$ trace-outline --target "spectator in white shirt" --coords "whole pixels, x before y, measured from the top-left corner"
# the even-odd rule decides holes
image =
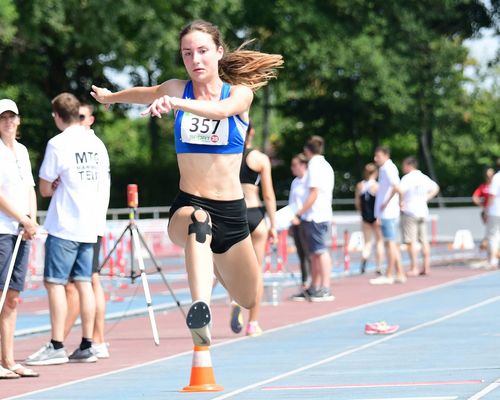
[[[106,300],[103,288],[101,284],[99,272],[99,257],[103,238],[106,227],[106,216],[109,203],[110,191],[110,178],[100,193],[101,195],[100,212],[100,225],[97,240],[93,247],[92,274],[92,287],[95,298],[96,305],[96,309],[94,325],[92,349],[98,358],[109,358],[109,351],[104,339],[105,317]],[[77,289],[73,282],[69,282],[66,286],[66,294],[68,305],[68,311],[65,323],[65,328],[64,339],[68,336],[80,312],[79,298]],[[95,121],[93,113],[94,108],[92,105],[81,103],[79,110],[79,117],[81,125],[93,133],[92,126]]]
[[[329,251],[329,243],[331,239],[332,201],[334,182],[334,172],[331,166],[322,155],[324,150],[324,139],[319,136],[312,136],[305,145],[304,152],[308,160],[308,172],[306,182],[308,194],[301,208],[296,212],[296,216],[292,222],[295,225],[299,223],[303,224],[307,239],[307,245],[310,257],[312,270],[311,271],[312,279],[310,287],[297,295],[292,296],[292,300],[299,301],[309,299],[316,302],[325,301],[333,301],[334,297],[331,292],[330,285],[331,258]]]
[[[45,245],[44,281],[48,294],[51,323],[51,340],[38,351],[27,358],[26,363],[30,365],[50,365],[70,362],[95,362],[97,358],[91,349],[95,315],[95,300],[91,285],[93,245],[96,241],[102,221],[101,210],[101,193],[109,184],[109,161],[104,143],[92,132],[80,124],[79,113],[80,102],[72,94],[62,93],[53,99],[52,104],[53,115],[56,126],[61,132],[49,141],[39,174],[40,180],[40,193],[45,197],[52,197],[44,225],[48,235]],[[65,287],[69,280],[73,280],[79,293],[82,325],[82,340],[79,347],[68,357],[63,344],[67,305]]]
[[[394,189],[400,182],[398,169],[390,158],[390,150],[386,147],[380,146],[375,149],[374,160],[379,169],[379,185],[375,201],[375,216],[380,223],[386,248],[387,264],[387,268],[384,275],[370,280],[370,284],[382,284],[405,283],[406,277],[401,262],[401,257],[399,247],[397,241],[397,225],[400,214],[399,200],[394,195]],[[393,277],[394,269],[396,269],[396,278]]]
[[[308,188],[306,187],[307,175],[307,159],[302,152],[291,159],[291,169],[292,173],[295,177],[291,185],[288,204],[295,212],[301,209],[308,194]],[[292,234],[300,263],[302,287],[305,291],[311,272],[310,260],[306,244],[306,240],[303,223],[300,223],[296,225],[291,225],[290,230]]]
[[[439,193],[439,185],[418,169],[418,161],[413,157],[407,157],[402,164],[402,168],[405,175],[402,177],[400,185],[396,189],[400,196],[401,218],[401,226],[403,241],[407,246],[411,264],[408,275],[414,276],[421,275],[428,275],[430,272],[430,246],[427,237],[427,221],[429,213],[427,203]],[[423,259],[423,267],[419,273],[417,263],[417,242],[420,242]]]
[[[21,377],[37,377],[38,373],[17,363],[14,356],[14,338],[17,315],[17,309],[20,299],[20,294],[24,288],[32,239],[36,233],[38,226],[36,222],[37,207],[36,198],[30,160],[26,147],[17,141],[18,129],[21,123],[18,107],[12,99],[0,99],[0,252],[0,294],[5,296],[0,316],[0,334],[1,354],[0,379],[13,379]],[[23,239],[19,245],[13,268],[8,283],[7,278],[11,261],[17,240],[20,224],[24,232]]]

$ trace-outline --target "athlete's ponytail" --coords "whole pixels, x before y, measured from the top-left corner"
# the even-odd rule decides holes
[[[220,32],[216,26],[208,22],[201,20],[196,20],[187,25],[181,32],[179,36],[179,43],[185,35],[193,31],[200,31],[211,35],[217,47],[222,46],[224,49],[224,56],[219,62],[219,73],[222,80],[231,84],[241,84],[247,86],[255,91],[266,85],[269,80],[277,77],[277,68],[281,67],[284,62],[282,56],[278,54],[269,54],[243,49],[254,40],[246,41],[236,50],[232,52],[228,51],[221,37]]]
[[[282,56],[278,54],[271,54],[248,50],[243,48],[253,41],[247,41],[241,45],[238,49],[233,52],[226,52],[219,64],[219,73],[222,79],[227,82],[233,84],[242,84],[249,87],[254,91],[266,85],[268,81],[277,77],[277,68],[281,67],[284,62]]]

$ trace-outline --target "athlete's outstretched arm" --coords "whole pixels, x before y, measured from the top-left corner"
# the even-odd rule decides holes
[[[122,90],[114,93],[107,89],[92,85],[91,96],[99,102],[108,106],[117,103],[142,104],[149,104],[159,97],[167,95],[168,96],[177,96],[181,95],[185,82],[180,80],[172,79],[161,84],[149,87],[136,87]]]
[[[253,93],[251,89],[242,85],[238,85],[231,88],[230,96],[225,99],[216,101],[206,100],[200,100],[184,99],[167,95],[154,100],[150,107],[145,110],[142,115],[150,114],[161,118],[161,113],[167,113],[172,109],[178,109],[186,112],[190,112],[202,117],[217,120],[223,119],[232,116],[248,113],[253,99]]]

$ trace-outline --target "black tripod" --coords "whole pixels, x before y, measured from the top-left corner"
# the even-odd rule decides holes
[[[140,276],[142,282],[149,316],[155,345],[159,345],[159,337],[155,319],[150,291],[145,269],[144,260],[142,254],[141,243],[147,251],[157,271],[160,275],[164,283],[168,289],[171,295],[185,319],[186,315],[180,303],[168,282],[161,268],[154,257],[145,240],[138,228],[135,222],[137,213],[137,208],[130,208],[129,215],[129,222],[117,240],[112,248],[103,261],[98,270],[99,274],[103,267],[108,261],[116,249],[118,245],[123,239],[127,231],[131,236],[131,250],[130,258],[131,270],[130,277],[133,284],[135,279]],[[136,255],[139,268],[141,274],[136,274],[134,267],[134,263],[135,255]]]

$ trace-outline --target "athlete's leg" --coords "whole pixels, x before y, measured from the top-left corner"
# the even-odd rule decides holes
[[[214,260],[216,267],[216,273],[233,299],[242,306],[249,309],[253,307],[261,297],[262,285],[261,267],[258,262],[255,252],[253,248],[250,236],[234,245],[224,253],[220,254],[214,254]]]
[[[251,234],[251,238],[254,249],[257,259],[258,264],[261,268],[264,260],[266,244],[268,239],[268,231],[265,220],[262,220],[259,224]],[[249,310],[249,320],[248,318],[249,325],[247,328],[247,334],[252,335],[256,335],[261,333],[261,330],[257,323],[260,309],[261,298],[258,298],[256,301],[256,305]],[[261,280],[260,284],[261,288],[260,287],[259,291],[262,295],[263,289],[263,284]]]
[[[185,249],[185,259],[189,285],[192,299],[193,302],[201,300],[209,304],[211,296],[213,277],[213,269],[212,252],[210,246],[212,237],[210,231],[211,225],[209,217],[206,211],[199,209],[195,210],[193,206],[186,206],[178,209],[171,218],[168,229],[169,236],[173,243],[177,244]],[[220,283],[224,284],[223,279]]]
[[[176,244],[184,248],[185,252],[185,261],[191,295],[193,303],[188,312],[186,323],[191,333],[195,345],[210,345],[211,341],[210,327],[211,315],[209,306],[211,297],[213,278],[213,257],[210,245],[212,237],[210,219],[206,211],[198,207],[185,206],[176,210],[170,220],[168,231],[170,239]],[[222,278],[220,283],[224,284]]]

